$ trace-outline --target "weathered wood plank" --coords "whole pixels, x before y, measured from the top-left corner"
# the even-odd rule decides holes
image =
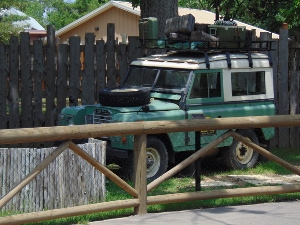
[[[56,72],[55,67],[56,69],[55,54],[56,49],[55,40],[55,33],[54,26],[48,26],[47,29],[47,35],[46,56],[46,66],[45,64],[46,72],[46,89],[45,87],[46,103],[45,124],[47,126],[54,126],[55,124],[55,115],[56,111],[55,100],[55,86]]]
[[[85,37],[85,41],[84,62],[84,68],[82,82],[82,103],[83,105],[90,104],[95,104],[95,89],[94,68],[94,53],[93,55],[94,50],[94,46],[95,40],[94,33],[86,33]]]
[[[7,89],[6,87],[7,83],[8,71],[7,58],[6,49],[4,44],[1,44],[0,47],[0,129],[6,129],[7,127]]]
[[[78,99],[80,95],[80,73],[81,65],[80,56],[81,58],[80,51],[80,37],[76,36],[72,36],[69,40],[70,53],[69,58],[70,56],[70,65],[69,84],[69,95],[73,97],[76,105],[78,105]]]
[[[44,80],[45,70],[44,65],[43,46],[43,42],[40,40],[34,40],[33,43],[33,58],[34,56],[33,65],[33,70],[34,86],[34,90],[33,97],[34,103],[33,110],[34,108],[33,115],[33,121],[34,127],[41,127],[43,123],[42,109],[43,105],[42,106],[42,101],[43,93],[42,95],[43,90],[42,89],[44,84]]]
[[[300,55],[299,46],[300,35],[297,36],[292,38],[292,41],[289,42],[290,51],[289,54],[289,58],[290,66],[289,70],[290,76],[290,83],[289,81],[290,89],[290,115],[295,115],[299,113],[299,78],[300,74],[299,69],[300,64],[299,59]],[[291,127],[290,130],[290,147],[299,147],[300,143],[299,138],[299,127]]]
[[[108,23],[107,26],[107,87],[110,88],[114,88],[117,86],[116,71],[116,67],[115,60],[116,62],[115,55],[115,28],[114,24],[110,23]]]
[[[128,57],[129,63],[130,63],[139,57],[141,57],[143,53],[140,47],[141,47],[141,45],[139,37],[129,36],[128,39]]]
[[[128,56],[126,51],[127,47],[127,45],[125,44],[119,44],[118,49],[118,54],[119,72],[119,83],[121,84],[124,80],[126,76],[126,73],[128,69]]]
[[[299,113],[299,81],[300,71],[293,71],[291,72],[290,73],[290,115],[295,115]],[[299,141],[299,127],[298,127],[295,126],[290,128],[290,147],[299,147],[300,142]]]
[[[276,115],[278,115],[278,77],[278,50],[279,40],[271,40],[275,42],[272,43],[272,49],[274,49],[275,50],[270,52],[272,58],[273,66],[273,76],[274,94],[275,112]],[[278,146],[279,141],[279,137],[278,130],[276,127],[275,137],[271,140],[270,145],[271,146],[276,147],[274,146]]]
[[[21,113],[22,127],[32,127],[33,125],[33,118],[32,114],[33,110],[32,102],[33,92],[33,83],[31,73],[31,65],[30,44],[30,36],[28,32],[21,32],[20,37],[20,57],[21,63],[20,68],[21,80],[20,78],[21,84]]]
[[[105,44],[104,40],[97,40],[96,43],[96,49],[95,47],[96,53],[96,64],[97,68],[96,73],[96,81],[97,79],[96,88],[96,100],[98,103],[98,95],[100,91],[101,90],[105,89],[106,85],[106,57]]]
[[[69,49],[67,44],[60,44],[58,47],[58,70],[56,86],[57,88],[57,113],[58,115],[65,106],[66,106],[67,88],[67,76],[69,67],[68,56],[68,49]]]
[[[278,109],[278,114],[281,115],[288,115],[289,113],[289,104],[286,103],[289,102],[288,83],[288,34],[288,30],[280,28],[280,32],[279,47],[278,68],[278,104],[279,102]],[[279,143],[279,147],[289,147],[289,129],[287,128],[280,128],[279,131],[279,137],[280,141]]]
[[[16,37],[11,37],[10,40],[9,62],[9,69],[10,73],[9,82],[9,95],[8,99],[9,111],[9,128],[18,128],[20,127],[19,114],[19,61],[18,42],[18,38]]]

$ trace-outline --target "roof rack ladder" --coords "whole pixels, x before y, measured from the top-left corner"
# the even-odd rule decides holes
[[[226,52],[226,58],[227,64],[229,69],[231,69],[231,60],[229,52]]]
[[[249,66],[251,68],[253,68],[253,61],[251,52],[249,50],[248,54]]]
[[[210,69],[210,64],[207,52],[203,53],[205,54],[205,61],[207,69]]]

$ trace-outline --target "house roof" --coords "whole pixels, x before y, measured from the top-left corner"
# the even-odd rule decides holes
[[[0,13],[3,15],[12,15],[25,16],[29,19],[21,20],[13,22],[13,24],[17,26],[22,27],[26,30],[45,30],[34,18],[30,17],[29,17],[24,13],[19,10],[18,10],[15,8],[12,7],[6,10],[2,10],[4,11]]]
[[[92,18],[97,16],[107,10],[113,7],[116,7],[123,10],[136,15],[140,16],[141,12],[139,7],[135,8],[133,8],[131,3],[129,2],[117,1],[109,1],[109,2],[96,9],[84,16],[74,21],[68,25],[60,29],[56,32],[56,36],[59,36],[71,30]],[[195,17],[195,21],[199,23],[214,24],[215,20],[215,13],[204,10],[185,8],[178,7],[178,13],[180,16],[185,15],[190,13],[191,14]],[[235,20],[238,26],[245,26],[247,30],[248,29],[251,30],[255,29],[256,31],[256,36],[260,37],[260,32],[270,32],[239,21]],[[280,35],[273,33],[272,34],[272,38],[278,39]]]

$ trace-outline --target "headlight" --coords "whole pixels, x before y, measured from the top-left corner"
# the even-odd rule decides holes
[[[93,115],[92,114],[89,114],[85,115],[85,124],[93,124]]]
[[[74,125],[74,121],[73,117],[72,117],[68,119],[68,125],[70,126]]]

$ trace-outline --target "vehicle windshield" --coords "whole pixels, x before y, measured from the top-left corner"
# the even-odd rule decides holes
[[[171,93],[180,93],[186,86],[190,73],[190,71],[186,71],[166,69],[155,69],[143,68],[133,67],[130,71],[126,80],[123,86],[126,87],[132,87],[136,88],[141,87],[149,87],[153,91]]]

